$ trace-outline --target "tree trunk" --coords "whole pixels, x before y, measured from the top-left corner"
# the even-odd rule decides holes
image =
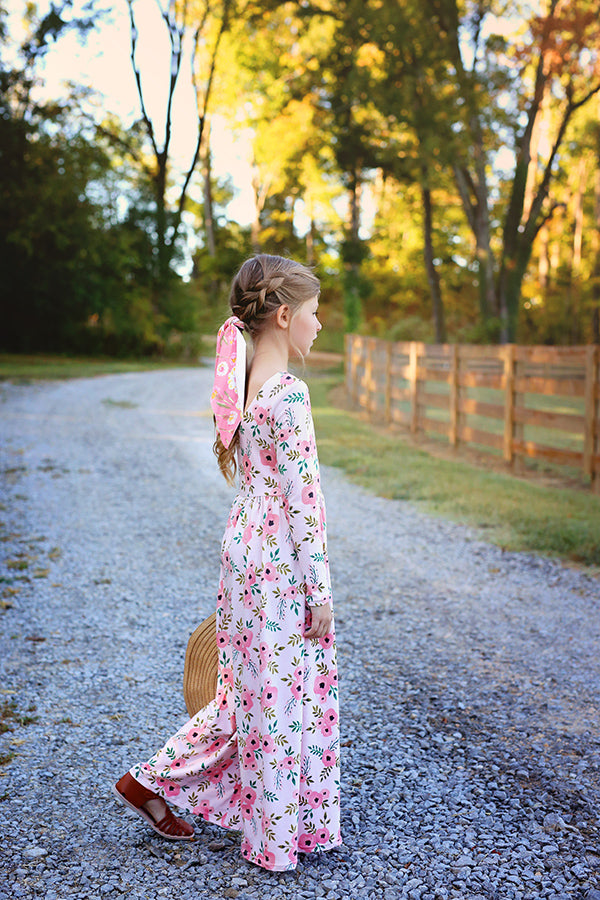
[[[349,232],[350,240],[357,243],[359,241],[360,219],[361,184],[356,172],[354,172],[351,179],[349,197]]]
[[[211,132],[209,120],[206,120],[205,127],[203,165],[203,212],[206,248],[210,257],[214,258],[216,254],[216,247],[214,225],[212,186],[212,172],[210,138]]]
[[[535,118],[532,124],[529,151],[529,161],[526,180],[523,207],[523,219],[528,219],[535,197],[535,190],[538,177],[540,141],[543,133],[547,136],[551,127],[551,111],[548,101],[547,91],[544,90],[539,106],[539,113]]]
[[[253,252],[257,254],[261,252],[260,231],[261,233],[261,216],[266,198],[265,186],[260,184],[258,173],[255,172],[252,179],[254,206],[254,214],[251,226],[251,241]]]
[[[503,256],[502,264],[498,282],[498,298],[501,315],[501,333],[500,338],[502,343],[514,343],[517,329],[519,306],[521,297],[522,285],[528,266],[532,250],[532,242],[527,238],[519,242],[511,256]]]
[[[355,331],[362,318],[362,304],[360,288],[360,272],[361,268],[360,255],[361,248],[359,235],[360,227],[360,214],[361,182],[358,174],[360,170],[358,166],[350,174],[348,219],[347,236],[344,249],[345,257],[344,288],[345,331]]]
[[[261,227],[260,214],[260,210],[255,206],[253,219],[251,225],[251,243],[253,252],[257,254],[261,252],[260,235]]]
[[[539,238],[540,242],[538,269],[538,277],[541,289],[544,291],[549,287],[550,280],[549,275],[550,270],[549,243],[548,226],[544,225],[540,230],[540,234]]]
[[[159,153],[156,159],[155,189],[156,207],[156,236],[158,269],[157,276],[157,296],[161,297],[169,281],[172,247],[167,240],[167,220],[166,197],[167,171],[167,157],[166,153]]]
[[[438,271],[435,266],[432,235],[433,229],[433,223],[431,193],[430,189],[423,183],[421,187],[424,213],[423,218],[424,252],[425,264],[431,294],[436,343],[446,343],[447,339],[444,308]]]
[[[480,121],[477,117],[472,124],[472,130],[475,136],[474,147],[476,179],[475,184],[475,191],[477,200],[476,209],[476,228],[478,255],[480,270],[480,295],[488,314],[494,316],[498,313],[495,290],[495,274],[494,260],[491,248],[491,234],[489,208],[489,190],[487,182],[486,169],[488,162],[486,153],[483,146],[483,138]]]
[[[495,280],[496,264],[491,245],[491,232],[489,208],[490,202],[486,172],[489,162],[484,144],[484,134],[482,124],[482,111],[478,94],[473,88],[472,72],[468,73],[463,61],[463,50],[459,27],[460,15],[456,0],[446,4],[435,4],[436,9],[445,9],[446,21],[450,43],[449,54],[454,63],[462,98],[466,103],[470,150],[464,152],[473,154],[474,164],[471,172],[467,158],[458,159],[452,168],[465,214],[475,240],[478,271],[480,314],[484,323],[498,314]]]
[[[521,226],[523,214],[525,194],[530,162],[529,146],[523,139],[516,163],[510,201],[506,214],[503,232],[502,258],[498,282],[498,304],[501,322],[501,343],[514,342],[521,287],[524,271],[519,264],[523,254],[523,246]]]
[[[549,255],[550,269],[550,274],[556,276],[557,273],[561,264],[561,241],[555,234],[551,247]]]
[[[594,212],[595,226],[592,243],[594,255],[594,260],[592,284],[592,342],[596,344],[600,344],[600,147],[598,153],[594,189]]]
[[[453,172],[463,207],[475,241],[478,270],[479,301],[481,318],[485,322],[492,316],[498,314],[495,287],[495,261],[491,247],[487,184],[481,186],[474,183],[465,167],[461,165],[453,166]]]
[[[315,253],[314,251],[316,228],[314,218],[311,216],[309,229],[306,235],[306,260],[308,266],[314,266]]]
[[[477,205],[475,233],[478,267],[480,303],[480,309],[484,320],[493,316],[497,316],[499,312],[497,302],[495,287],[495,261],[491,247],[489,215],[487,202],[482,206]]]
[[[582,255],[584,215],[583,202],[587,181],[587,160],[583,155],[580,159],[577,176],[577,184],[574,199],[575,203],[574,214],[574,223],[573,242],[571,266],[571,278],[576,278],[580,273]]]

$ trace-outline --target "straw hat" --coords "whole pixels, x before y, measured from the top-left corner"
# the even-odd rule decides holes
[[[189,639],[185,656],[183,685],[184,699],[190,718],[216,697],[217,678],[218,652],[216,641],[216,613],[213,613],[196,628]]]

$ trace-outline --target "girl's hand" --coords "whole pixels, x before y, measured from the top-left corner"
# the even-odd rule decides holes
[[[308,606],[306,622],[308,630],[305,630],[305,638],[321,638],[330,633],[332,624],[332,611],[330,602],[319,606]]]

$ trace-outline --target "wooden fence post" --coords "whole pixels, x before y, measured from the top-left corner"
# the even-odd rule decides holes
[[[372,371],[373,367],[372,354],[372,347],[373,339],[368,337],[365,340],[365,372],[364,376],[365,392],[365,406],[367,413],[371,414],[372,400]]]
[[[361,343],[360,345],[361,338],[357,335],[353,335],[353,367],[354,371],[353,388],[353,403],[355,407],[359,407],[360,380],[359,382],[359,365],[361,353]]]
[[[344,336],[345,362],[345,371],[346,393],[351,399],[353,396],[353,380],[354,376],[352,335],[347,332]]]
[[[412,433],[417,433],[418,429],[418,383],[417,378],[418,356],[418,344],[414,341],[410,343],[409,358],[409,396],[410,394],[411,423],[410,427]]]
[[[350,374],[349,389],[350,399],[353,406],[355,407],[357,403],[357,376],[356,353],[356,348],[355,335],[351,334],[347,335],[349,358],[349,370]]]
[[[514,448],[513,444],[514,430],[515,386],[515,345],[509,344],[504,347],[504,369],[505,389],[504,412],[504,424],[503,457],[507,463],[514,464]]]
[[[386,348],[385,377],[385,391],[384,400],[385,408],[384,412],[385,416],[385,420],[388,424],[392,421],[391,410],[391,377],[393,350],[393,343],[388,340]]]
[[[599,473],[595,464],[595,457],[597,448],[598,426],[598,348],[594,345],[586,347],[585,381],[584,445],[583,450],[583,470],[585,474],[590,476],[594,490],[598,491],[600,487]]]
[[[449,412],[450,416],[449,435],[449,439],[451,446],[456,447],[458,443],[458,434],[459,382],[458,378],[459,374],[459,345],[456,344],[451,346],[450,369],[450,385]]]

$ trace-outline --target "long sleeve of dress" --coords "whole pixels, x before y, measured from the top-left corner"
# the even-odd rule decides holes
[[[316,606],[331,602],[331,589],[327,551],[325,506],[320,483],[319,467],[308,388],[304,382],[290,375],[289,380],[275,401],[272,412],[272,426],[279,481],[284,500],[284,507],[288,520],[293,553],[299,564],[299,569],[302,575],[302,585],[309,605]]]

